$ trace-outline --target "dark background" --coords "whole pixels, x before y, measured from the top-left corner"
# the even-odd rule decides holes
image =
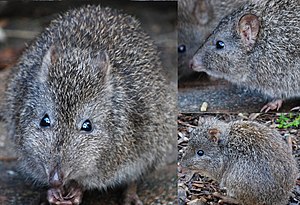
[[[141,21],[141,25],[149,34],[158,46],[165,71],[161,74],[166,76],[170,83],[176,88],[177,76],[177,35],[176,31],[177,13],[177,2],[173,1],[157,2],[144,2],[120,0],[104,0],[102,1],[79,1],[47,2],[0,2],[0,30],[6,34],[6,39],[0,39],[0,205],[7,205],[19,204],[24,205],[34,205],[41,204],[45,199],[45,188],[40,188],[32,185],[31,180],[26,180],[26,176],[22,176],[18,171],[16,165],[16,155],[12,145],[6,135],[3,120],[3,106],[5,86],[11,69],[26,47],[26,44],[30,44],[33,40],[49,23],[53,19],[59,14],[67,10],[79,7],[88,4],[99,4],[123,10],[126,13],[133,15]],[[138,194],[141,200],[146,204],[176,204],[177,195],[176,168],[177,163],[173,163],[162,167],[155,172],[148,175],[140,182],[138,189]],[[84,194],[85,198],[83,204],[91,204],[95,205],[106,204],[118,204],[120,200],[120,190],[109,190],[108,193],[102,193],[98,191],[89,192]]]

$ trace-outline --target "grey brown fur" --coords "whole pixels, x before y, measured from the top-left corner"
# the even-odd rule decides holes
[[[75,10],[71,10],[53,21],[50,25],[24,53],[16,67],[8,88],[7,115],[9,133],[14,140],[20,155],[21,168],[37,182],[48,185],[51,180],[61,181],[64,187],[74,182],[84,190],[94,188],[103,189],[133,182],[162,162],[166,154],[168,146],[174,141],[171,135],[175,120],[175,96],[170,96],[168,84],[161,74],[162,68],[157,49],[150,38],[141,28],[140,24],[135,18],[112,9],[98,6],[88,6]],[[83,122],[87,119],[92,122],[93,128],[91,133],[80,130]],[[40,121],[47,112],[51,122],[51,127],[40,127]],[[78,201],[71,201],[77,205]],[[63,200],[60,196],[57,200]]]
[[[189,169],[198,171],[220,182],[220,187],[226,187],[227,191],[227,195],[235,199],[242,205],[282,205],[287,204],[290,192],[295,184],[298,174],[296,162],[292,155],[292,152],[290,148],[277,131],[255,122],[251,122],[233,121],[228,123],[212,118],[200,118],[198,127],[191,133],[189,142],[181,164]],[[197,155],[197,150],[201,150],[205,153],[201,156]]]
[[[191,69],[189,67],[189,62],[199,47],[207,38],[212,32],[219,23],[222,18],[229,14],[236,9],[237,9],[248,1],[242,0],[227,0],[223,1],[219,0],[178,0],[178,45],[180,46],[185,45],[187,51],[178,53],[178,70],[179,80],[186,80],[190,77],[196,73]]]
[[[300,14],[300,4],[299,0],[268,0],[260,3],[247,5],[224,18],[203,46],[198,50],[193,59],[193,69],[199,71],[204,71],[213,76],[220,77],[237,84],[261,91],[262,93],[275,99],[283,99],[296,97],[300,97]],[[244,16],[250,14],[258,18],[258,33],[251,34],[250,45],[246,45],[247,43],[243,42],[243,33],[239,33],[239,23]],[[225,43],[224,49],[216,49],[216,42],[220,40]]]

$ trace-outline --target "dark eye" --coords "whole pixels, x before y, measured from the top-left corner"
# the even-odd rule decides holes
[[[224,48],[225,45],[223,41],[217,41],[216,44],[216,48],[219,49],[220,49]]]
[[[198,156],[203,156],[204,155],[204,151],[203,150],[199,150],[196,152]]]
[[[49,114],[45,114],[43,118],[41,119],[40,124],[41,127],[49,127],[51,122],[50,123],[50,119],[48,115]]]
[[[88,132],[92,131],[92,125],[90,121],[91,120],[87,120],[85,121],[84,121],[82,125],[81,130]]]
[[[178,52],[180,53],[184,53],[186,50],[186,46],[184,45],[179,45],[178,48]]]

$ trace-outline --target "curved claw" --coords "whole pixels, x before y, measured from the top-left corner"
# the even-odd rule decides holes
[[[55,204],[63,199],[62,195],[61,190],[56,188],[51,188],[53,189],[49,189],[47,192],[47,198],[50,204]]]
[[[138,205],[143,205],[143,203],[139,198],[136,192],[137,191],[137,187],[136,183],[131,183],[127,188],[127,190],[125,192],[124,205],[133,205],[131,204]]]
[[[277,99],[277,100],[270,102],[263,106],[263,107],[260,111],[260,112],[264,112],[266,113],[271,110],[275,110],[278,111],[282,106],[283,100],[281,99]]]
[[[76,187],[72,187],[71,189],[66,196],[63,196],[62,193],[61,189],[57,188],[53,188],[48,190],[47,195],[48,193],[47,198],[50,204],[57,205],[78,205],[81,203],[82,195],[82,191],[80,188]]]
[[[137,194],[133,194],[135,195],[130,195],[126,196],[125,200],[124,201],[124,205],[133,205],[131,204],[138,205],[143,205],[143,203],[139,198]]]
[[[65,200],[69,200],[71,201],[73,205],[79,205],[81,201],[82,197],[83,194],[81,189],[78,187],[72,187],[68,194],[66,194],[68,195],[62,198]]]

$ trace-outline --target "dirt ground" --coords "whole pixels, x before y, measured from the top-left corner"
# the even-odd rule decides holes
[[[43,187],[33,186],[31,181],[26,179],[18,170],[16,160],[16,155],[12,145],[7,136],[4,128],[3,119],[4,121],[3,110],[4,92],[11,68],[17,61],[18,58],[24,50],[27,44],[31,42],[56,15],[68,9],[77,7],[83,4],[98,4],[100,1],[76,1],[71,4],[68,2],[27,2],[16,2],[0,3],[0,205],[13,205],[17,204],[28,205],[38,205],[45,200],[45,193],[46,189]],[[176,2],[137,2],[110,0],[102,0],[100,4],[124,10],[123,11],[135,16],[140,19],[142,27],[146,30],[156,43],[160,51],[160,55],[165,69],[163,74],[169,79],[169,83],[177,88],[177,35],[176,30],[177,10],[177,6]],[[138,191],[141,200],[146,204],[160,205],[161,204],[177,204],[177,188],[176,184],[177,176],[176,172],[177,166],[175,161],[158,169],[154,172],[146,176],[139,182]],[[114,205],[120,203],[120,190],[112,190],[105,193],[96,190],[87,192],[84,195],[83,204],[91,204],[96,205],[109,204]],[[6,33],[6,39],[1,38],[1,32]]]
[[[205,78],[200,78],[180,83],[178,91],[178,104],[179,110],[183,113],[192,112],[200,112],[200,107],[204,102],[208,103],[207,112],[214,112],[218,113],[231,112],[259,112],[263,106],[272,100],[258,92],[242,87],[237,86],[225,80],[221,79],[215,79],[204,77]],[[278,111],[283,112],[289,112],[293,108],[300,106],[300,99],[290,99],[285,101],[284,102],[282,108]]]
[[[284,137],[290,136],[292,140],[293,154],[296,159],[298,164],[298,168],[300,168],[300,128],[295,128],[279,129],[275,123],[280,114],[268,114],[256,113],[250,114],[246,113],[234,114],[215,114],[217,113],[209,114],[201,114],[181,114],[178,118],[178,141],[179,161],[181,159],[188,142],[189,134],[198,123],[199,116],[213,116],[218,118],[227,122],[234,120],[254,120],[261,123],[278,130]],[[218,183],[198,173],[188,172],[178,169],[178,190],[179,204],[182,205],[186,204],[189,205],[214,205],[223,204],[232,205],[228,203],[220,203],[220,196],[226,195],[226,191],[220,189]],[[289,201],[289,205],[300,205],[300,179],[299,177]]]

